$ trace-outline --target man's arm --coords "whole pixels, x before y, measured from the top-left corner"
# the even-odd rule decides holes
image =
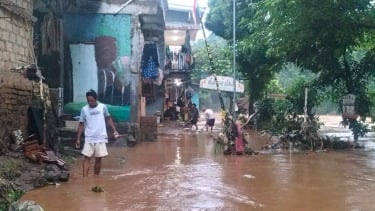
[[[80,138],[82,134],[84,127],[84,122],[79,122],[79,124],[77,130],[77,137],[76,144],[76,148],[80,148]]]
[[[119,135],[115,127],[115,125],[111,117],[112,116],[107,116],[106,119],[107,123],[111,128],[115,137]]]

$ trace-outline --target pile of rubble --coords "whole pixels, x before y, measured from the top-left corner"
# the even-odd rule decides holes
[[[13,142],[11,146],[12,151],[17,153],[21,152],[24,157],[35,164],[40,164],[44,163],[46,167],[47,166],[55,165],[58,168],[49,167],[45,173],[45,177],[48,182],[63,182],[67,181],[69,177],[69,173],[64,168],[65,162],[62,158],[57,157],[54,151],[47,148],[44,144],[40,144],[35,135],[32,135],[24,139],[20,130],[16,130],[12,132],[12,138]],[[48,171],[54,171],[52,173]]]

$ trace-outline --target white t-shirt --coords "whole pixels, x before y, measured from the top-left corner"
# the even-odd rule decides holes
[[[212,119],[216,118],[214,116],[214,113],[212,109],[206,109],[204,113],[206,120]]]
[[[89,107],[89,105],[84,106],[81,110],[81,112],[79,122],[83,122],[85,125],[85,142],[88,143],[103,143],[101,142],[107,143],[108,141],[105,118],[109,116],[110,116],[106,105],[98,102],[98,105],[94,108]]]

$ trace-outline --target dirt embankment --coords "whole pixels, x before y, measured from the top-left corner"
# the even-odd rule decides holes
[[[0,178],[4,179],[13,183],[18,190],[27,191],[36,188],[42,187],[51,184],[55,184],[63,181],[67,181],[69,177],[69,170],[72,163],[74,162],[75,158],[70,156],[63,156],[66,163],[63,167],[60,167],[54,163],[35,162],[25,158],[23,154],[19,153],[10,153],[7,155],[0,156]]]

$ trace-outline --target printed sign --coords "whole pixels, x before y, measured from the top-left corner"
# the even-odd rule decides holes
[[[355,100],[356,96],[352,94],[348,94],[343,97],[343,109],[342,107],[343,114],[342,114],[344,118],[355,119],[358,117],[355,110]]]
[[[219,90],[223,91],[232,92],[234,91],[234,85],[233,87],[234,82],[232,77],[222,76],[216,76],[218,81],[219,86]],[[210,76],[200,80],[200,88],[215,90],[217,90],[217,87],[214,76]],[[244,91],[244,85],[240,82],[237,79],[236,82],[236,92],[243,93]]]

